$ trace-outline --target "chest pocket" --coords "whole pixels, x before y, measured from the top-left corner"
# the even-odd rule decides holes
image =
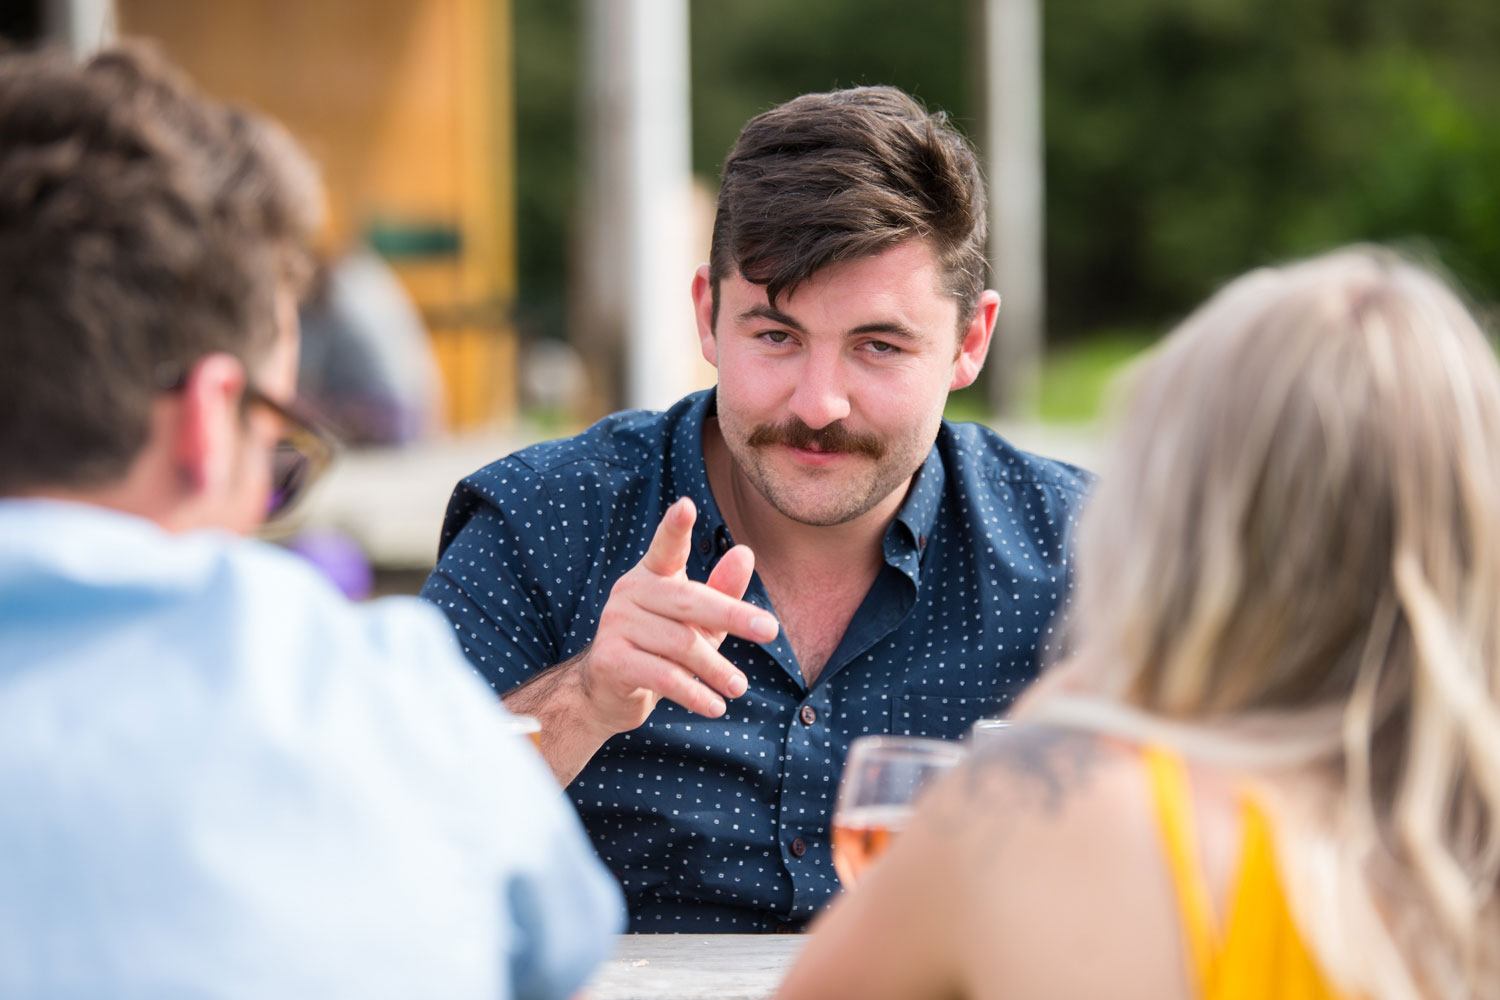
[[[989,697],[959,697],[914,691],[897,695],[892,699],[890,732],[895,735],[930,737],[942,739],[958,739],[965,736],[970,726],[979,719],[1003,715],[1025,687],[1027,682],[1011,681],[1003,684]]]

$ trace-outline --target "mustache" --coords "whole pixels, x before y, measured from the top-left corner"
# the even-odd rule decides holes
[[[782,445],[809,450],[856,453],[878,460],[884,456],[886,449],[881,439],[873,435],[852,432],[839,421],[815,430],[795,416],[780,424],[764,424],[755,428],[749,436],[748,445],[758,448],[773,445]]]

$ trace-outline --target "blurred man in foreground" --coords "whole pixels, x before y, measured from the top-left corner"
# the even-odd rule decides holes
[[[634,931],[795,931],[839,889],[830,856],[830,810],[850,740],[870,732],[959,737],[977,717],[998,714],[1055,646],[1054,618],[1071,586],[1066,532],[1087,486],[1078,469],[1020,451],[985,427],[942,421],[948,393],[973,383],[985,359],[1000,302],[985,286],[985,192],[974,152],[946,120],[891,87],[805,95],[751,120],[726,159],[710,258],[691,282],[702,353],[718,369],[719,384],[660,413],[619,413],[572,440],[538,445],[488,466],[458,486],[443,530],[443,557],[423,592],[448,614],[472,662],[514,709],[543,717],[543,753],[571,791],[599,852],[624,883]]]
[[[292,404],[298,346],[294,306],[319,197],[304,154],[272,123],[204,99],[149,52],[107,52],[81,68],[37,55],[0,58],[0,604],[0,994],[567,997],[583,982],[618,923],[619,899],[542,762],[465,665],[438,615],[415,599],[352,607],[296,558],[241,537],[306,481],[318,437]]]

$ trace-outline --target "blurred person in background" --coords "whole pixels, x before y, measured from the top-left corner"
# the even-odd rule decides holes
[[[1235,280],[1181,326],[1138,372],[1110,464],[1082,523],[1077,653],[1045,677],[1016,710],[1023,723],[988,741],[925,801],[915,822],[818,927],[778,995],[785,998],[1052,997],[1356,997],[1395,1000],[1500,997],[1500,457],[1500,374],[1490,347],[1455,295],[1430,273],[1380,250],[1357,248]]]
[[[703,356],[718,369],[718,387],[689,396],[664,413],[636,411],[611,416],[576,438],[537,445],[489,465],[457,486],[443,527],[440,561],[422,592],[448,615],[470,661],[512,708],[543,719],[542,751],[569,789],[601,856],[625,887],[633,932],[796,932],[840,887],[829,854],[833,792],[851,739],[883,731],[956,738],[977,718],[995,714],[1035,675],[1071,586],[1067,531],[1088,483],[1079,469],[1020,451],[986,428],[941,419],[949,391],[972,384],[986,357],[1000,302],[985,286],[986,197],[979,167],[970,145],[946,120],[895,88],[873,87],[802,96],[752,119],[725,160],[709,263],[698,268],[691,287]]]
[[[618,896],[543,762],[464,663],[440,616],[415,598],[354,607],[297,558],[245,537],[302,482],[317,439],[292,402],[299,349],[294,308],[321,199],[312,164],[275,124],[202,97],[149,49],[105,51],[80,68],[50,55],[0,57],[0,652],[0,994],[567,997],[583,982],[621,920]]]

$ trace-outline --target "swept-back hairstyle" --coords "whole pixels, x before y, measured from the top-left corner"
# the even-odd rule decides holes
[[[972,148],[942,112],[930,113],[900,89],[880,86],[803,95],[753,118],[742,130],[724,165],[710,252],[710,276],[716,322],[720,281],[738,271],[749,281],[765,285],[772,305],[828,264],[869,257],[911,238],[927,239],[933,250],[948,294],[958,301],[960,331],[972,316],[985,282],[986,197],[982,174]]]
[[[135,44],[103,52],[81,67],[54,53],[0,56],[0,445],[0,496],[55,486],[92,487],[123,475],[147,439],[149,414],[166,372],[180,371],[205,354],[223,351],[251,362],[274,341],[278,292],[297,294],[309,270],[308,242],[322,210],[315,168],[285,132],[266,119],[203,97],[152,49]]]
[[[1500,370],[1475,321],[1440,279],[1384,250],[1353,248],[1283,268],[1253,272],[1229,285],[1183,324],[1136,373],[1111,460],[1081,528],[1076,672],[1093,699],[1053,698],[1038,714],[1177,742],[1190,752],[1218,753],[1249,768],[1300,765],[1325,769],[1341,792],[1321,817],[1280,829],[1293,905],[1326,969],[1351,993],[1377,998],[1500,995],[1500,573]]]

